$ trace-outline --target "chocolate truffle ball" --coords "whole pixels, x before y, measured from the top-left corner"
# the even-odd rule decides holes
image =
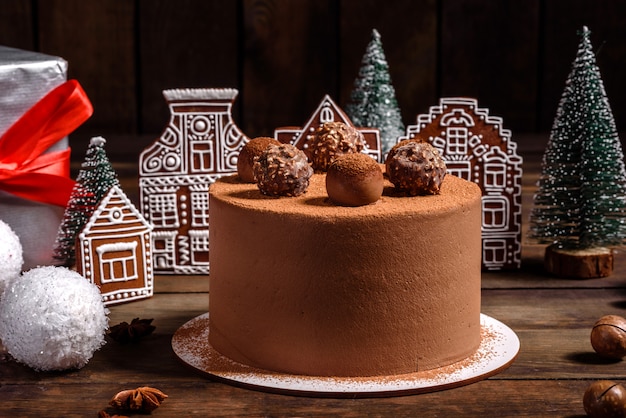
[[[359,153],[365,148],[365,142],[362,133],[355,128],[340,122],[328,122],[319,126],[314,133],[307,138],[307,148],[310,154],[312,165],[315,171],[320,172],[325,172],[334,159],[341,155],[353,153]]]
[[[330,165],[327,172],[326,181],[327,192],[330,199],[336,204],[344,206],[362,206],[375,202],[381,197],[383,189],[383,175],[379,164],[370,157],[364,154],[361,153],[357,154],[348,154],[337,157]]]
[[[585,392],[583,396],[583,403],[584,409],[588,416],[594,418],[626,417],[626,389],[621,385],[611,381],[605,380],[601,380],[591,384]]]
[[[390,180],[398,190],[405,192],[411,196],[431,194],[438,194],[442,183],[446,173],[446,165],[436,149],[428,143],[415,142],[411,141],[396,148],[393,153],[391,151],[386,160],[386,170]]]
[[[600,318],[593,326],[590,337],[592,346],[599,355],[607,358],[616,359],[621,359],[626,356],[626,319],[617,315],[607,315]]]
[[[288,144],[274,145],[270,144],[255,161],[253,167],[254,176],[258,187],[263,194],[270,196],[298,196],[304,193],[308,187],[310,178],[313,173],[313,171],[304,152],[292,145]]]
[[[243,146],[239,154],[237,162],[237,171],[241,181],[248,183],[253,183],[255,182],[253,170],[254,159],[261,155],[262,152],[271,144],[276,145],[280,145],[279,141],[270,137],[258,137],[251,140]]]
[[[399,147],[406,145],[410,143],[420,143],[427,142],[425,141],[419,137],[413,137],[415,138],[405,139],[400,141],[395,144],[390,150],[387,155],[386,160],[387,160],[393,156],[396,152]]]

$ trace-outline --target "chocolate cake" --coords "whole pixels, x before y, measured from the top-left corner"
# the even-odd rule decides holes
[[[266,370],[299,375],[322,376],[388,376],[434,369],[460,361],[472,355],[480,345],[481,193],[477,185],[450,175],[445,176],[438,195],[412,196],[398,192],[386,178],[382,197],[373,203],[355,207],[339,206],[328,198],[324,173],[311,176],[307,192],[295,197],[275,197],[262,194],[255,184],[242,182],[236,175],[219,179],[210,188],[210,243],[209,342],[213,348],[234,361]]]

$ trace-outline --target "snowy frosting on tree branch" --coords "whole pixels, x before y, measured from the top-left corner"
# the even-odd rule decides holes
[[[117,176],[106,154],[104,147],[106,140],[101,137],[94,137],[90,141],[85,157],[78,175],[62,220],[55,243],[53,255],[55,260],[64,266],[73,266],[75,259],[75,242],[76,238],[100,201],[113,185],[120,186]]]
[[[346,112],[355,126],[364,127],[378,128],[380,132],[381,144],[384,156],[395,144],[400,136],[404,134],[405,129],[389,73],[389,69],[383,49],[380,35],[375,28],[372,32],[372,38],[363,57],[358,77],[355,81],[350,101],[346,108]]]
[[[562,248],[586,248],[623,245],[626,237],[626,173],[624,168],[623,153],[612,113],[592,48],[589,28],[583,27],[580,44],[562,95],[542,163],[542,171],[530,219],[530,238],[540,243],[553,243]]]

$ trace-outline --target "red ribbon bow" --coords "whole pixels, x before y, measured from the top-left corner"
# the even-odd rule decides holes
[[[93,108],[85,92],[76,80],[70,80],[52,90],[17,120],[0,138],[0,189],[26,199],[65,207],[69,199],[75,182],[69,177],[70,167],[70,149],[43,154],[48,148],[73,131],[92,115]]]

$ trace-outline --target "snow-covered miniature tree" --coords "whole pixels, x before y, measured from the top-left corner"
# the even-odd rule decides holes
[[[626,176],[621,145],[612,113],[592,48],[589,29],[584,27],[581,36],[581,41],[559,105],[542,163],[542,169],[530,219],[529,237],[539,243],[553,244],[546,250],[546,266],[550,271],[560,275],[583,277],[601,277],[610,274],[612,266],[612,254],[609,248],[623,245],[626,240]]]
[[[106,154],[104,147],[106,140],[101,137],[94,137],[90,141],[85,158],[78,175],[61,223],[53,250],[53,257],[60,265],[71,266],[75,263],[75,244],[76,238],[95,209],[98,204],[113,185],[120,185],[117,176]]]
[[[355,81],[350,100],[346,107],[346,112],[355,126],[364,127],[378,128],[380,132],[381,145],[384,156],[396,143],[398,138],[404,134],[405,129],[389,72],[389,67],[383,49],[380,34],[375,28],[372,32],[372,39],[368,45],[362,60],[358,76]]]

